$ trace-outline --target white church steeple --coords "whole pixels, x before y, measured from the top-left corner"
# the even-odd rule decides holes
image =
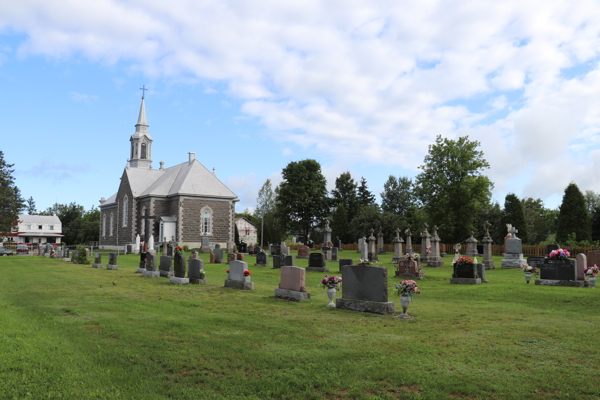
[[[144,93],[141,99],[140,110],[137,123],[135,124],[136,129],[135,134],[132,135],[130,139],[131,145],[131,149],[129,162],[129,166],[135,168],[143,168],[152,169],[152,137],[148,131],[148,126],[144,100],[145,98]],[[143,85],[143,93],[147,89]]]

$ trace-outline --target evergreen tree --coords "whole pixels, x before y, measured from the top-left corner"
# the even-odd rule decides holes
[[[582,241],[591,240],[591,236],[590,223],[587,209],[585,199],[583,195],[575,183],[570,183],[565,190],[559,213],[557,234],[556,238],[559,243],[567,242],[569,234],[576,233],[576,241]]]
[[[592,240],[595,241],[600,241],[600,205],[598,205],[594,210],[594,211],[592,215],[592,222],[591,226],[592,234]]]
[[[517,237],[521,239],[523,243],[529,243],[527,226],[524,215],[522,203],[515,194],[509,193],[505,198],[503,221],[503,226],[510,224],[518,230]],[[505,228],[503,232],[507,232]]]
[[[330,227],[332,230],[332,238],[339,237],[343,243],[352,243],[354,240],[352,236],[348,230],[348,224],[349,226],[346,210],[343,204],[338,205],[333,213],[331,222]]]
[[[358,188],[358,200],[361,207],[371,206],[376,204],[375,201],[375,195],[371,192],[370,192],[368,188],[366,179],[363,177],[361,177],[360,184]]]
[[[36,212],[36,207],[34,199],[30,195],[30,197],[27,201],[26,207],[28,215],[35,215],[37,211]]]
[[[13,223],[18,221],[18,216],[25,207],[24,199],[21,196],[19,188],[15,184],[13,174],[14,170],[12,168],[15,164],[9,164],[5,161],[3,152],[0,150],[0,232],[11,232]]]
[[[479,142],[468,140],[468,137],[461,137],[457,140],[446,139],[438,135],[435,143],[429,147],[429,151],[424,160],[424,164],[418,167],[424,171],[416,177],[415,192],[417,197],[425,207],[430,223],[434,223],[440,227],[439,234],[443,241],[454,243],[465,240],[474,228],[475,218],[479,209],[490,202],[493,185],[489,179],[481,174],[482,170],[489,167],[488,163],[483,157],[483,152],[478,150]]]
[[[337,179],[336,177],[335,188],[331,191],[333,208],[343,204],[347,216],[347,220],[351,221],[358,211],[359,205],[359,201],[357,195],[357,185],[349,172],[343,172]]]
[[[309,159],[290,163],[282,170],[283,181],[279,186],[279,193],[276,199],[277,214],[288,232],[300,232],[305,239],[313,227],[324,224],[325,219],[329,216],[330,200],[327,196],[328,192],[326,186],[327,182],[321,171],[321,165],[315,160]]]

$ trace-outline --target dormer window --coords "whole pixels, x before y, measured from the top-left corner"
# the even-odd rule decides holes
[[[33,229],[32,228],[32,226],[33,225],[30,224],[26,225],[26,229],[29,230]]]

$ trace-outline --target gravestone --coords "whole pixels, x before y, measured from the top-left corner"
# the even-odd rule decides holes
[[[444,266],[444,262],[440,255],[440,239],[437,233],[437,229],[438,229],[437,225],[433,225],[433,233],[430,239],[431,247],[432,251],[428,258],[428,267],[433,267],[435,268]]]
[[[281,247],[278,245],[271,245],[271,255],[273,256],[277,256],[281,254]]]
[[[272,259],[273,265],[272,269],[279,269],[283,266],[285,255],[281,254],[280,255],[274,256],[272,256]]]
[[[200,249],[200,253],[209,253],[211,252],[209,239],[205,234],[202,238],[202,245]]]
[[[224,286],[226,287],[245,290],[250,290],[254,289],[254,282],[251,281],[251,276],[244,276],[244,271],[248,270],[246,262],[236,260],[229,263],[229,269],[228,276],[225,282]]]
[[[331,260],[332,258],[332,249],[327,247],[323,247],[325,248],[322,248],[322,255],[323,253],[326,260]]]
[[[597,265],[595,266],[600,266],[600,251],[589,251],[587,254],[587,265],[592,266]]]
[[[250,245],[248,247],[248,253],[252,255],[255,254],[255,250],[254,246]]]
[[[382,232],[380,230],[377,236],[377,248],[376,250],[377,254],[385,254],[384,243],[384,236]]]
[[[493,241],[489,232],[489,227],[492,225],[488,223],[490,222],[485,221],[484,224],[485,234],[482,240],[483,246],[484,268],[489,270],[490,269],[496,269],[493,261],[492,249],[492,245]]]
[[[133,252],[133,246],[130,244],[129,243],[126,247],[126,254],[132,254]]]
[[[514,228],[516,227],[511,227],[511,231],[508,233],[512,236],[506,239],[506,252],[502,261],[502,268],[521,268],[525,262],[522,252],[522,240],[515,235],[519,232]]]
[[[215,263],[219,263],[217,264],[223,263],[224,256],[223,254],[224,250],[216,247],[215,248],[214,252],[215,256]]]
[[[195,249],[193,249],[191,254],[190,258],[195,259],[199,258],[198,257],[197,253]]]
[[[544,263],[540,265],[540,278],[535,281],[535,285],[555,286],[578,287],[584,287],[586,282],[577,279],[577,265],[576,260],[572,259],[560,260],[546,257]]]
[[[324,243],[326,243],[331,242],[331,235],[332,231],[330,227],[329,226],[329,220],[326,220],[326,226],[324,230]]]
[[[146,252],[140,252],[140,256],[139,267],[137,268],[136,273],[142,273],[146,270],[147,254]]]
[[[156,267],[156,255],[151,252],[149,252],[145,254],[147,254],[146,261],[146,270],[142,271],[142,272],[145,277],[149,277],[153,278],[158,277],[160,276],[160,272]]]
[[[228,253],[228,263],[235,260],[236,258],[236,253]]]
[[[375,243],[376,239],[374,235],[374,229],[371,229],[371,234],[369,238],[368,239],[369,246],[368,251],[368,261],[373,262],[374,262],[378,261],[376,249],[376,245]]]
[[[279,288],[275,290],[275,296],[283,299],[297,301],[310,300],[310,295],[307,291],[305,285],[305,272],[304,268],[292,266],[282,266],[280,274],[280,281]]]
[[[431,235],[428,231],[428,224],[424,222],[423,227],[424,225],[424,230],[421,234],[421,243],[420,262],[425,263],[427,263],[430,254],[426,251],[431,247]]]
[[[308,259],[309,257],[309,248],[306,246],[300,246],[298,249],[298,253],[297,258],[300,259]]]
[[[400,230],[396,228],[396,236],[393,242],[394,244],[394,256],[392,260],[392,263],[396,263],[400,262],[403,258],[402,245],[404,243],[403,239],[399,236],[400,234]]]
[[[576,258],[577,275],[577,280],[584,280],[585,276],[584,275],[584,271],[587,267],[587,257],[585,254],[581,253],[579,254],[578,254]]]
[[[237,253],[236,258],[237,261],[244,261],[244,254],[240,253]]]
[[[256,257],[256,265],[259,266],[268,266],[269,264],[268,259],[268,255],[263,251],[262,251],[258,253]]]
[[[92,267],[95,268],[105,269],[105,265],[102,264],[102,260],[101,253],[96,253],[95,256],[95,260],[93,264],[92,262]]]
[[[363,237],[361,240],[360,245],[361,246],[360,251],[360,258],[363,260],[368,261],[369,257],[368,256],[368,245],[366,240],[367,239]]]
[[[331,251],[331,261],[337,261],[338,259],[338,249],[337,247],[333,247]]]
[[[338,236],[337,238],[333,240],[333,246],[338,248],[339,251],[342,251],[342,243]]]
[[[364,238],[359,238],[358,240],[357,253],[360,253],[361,251],[362,245],[365,240]]]
[[[340,259],[339,262],[339,271],[341,272],[343,266],[348,265],[352,265],[352,259]]]
[[[160,259],[159,269],[160,275],[161,277],[165,277],[169,278],[173,276],[173,272],[172,257],[168,256],[161,256]]]
[[[328,268],[325,265],[325,255],[321,253],[311,253],[309,257],[308,266],[306,269],[307,271],[316,272],[328,272]]]
[[[109,261],[106,268],[109,270],[117,270],[120,268],[118,264],[117,263],[117,253],[109,253]]]
[[[294,256],[290,255],[288,255],[283,257],[283,264],[280,266],[294,266],[295,268],[295,260]]]
[[[336,299],[336,308],[365,312],[370,312],[380,314],[394,314],[396,310],[396,303],[388,301],[388,271],[387,267],[368,265],[346,265],[342,267],[342,298]]]
[[[476,264],[471,263],[467,264],[462,264],[454,263],[453,266],[453,272],[451,280],[451,283],[456,284],[480,284],[482,280],[478,277],[478,273]]]
[[[186,268],[185,259],[183,253],[175,252],[174,259],[175,265],[174,272],[174,276],[169,277],[172,284],[177,284],[181,285],[189,283],[189,278],[185,277],[186,273]]]
[[[477,247],[477,241],[474,237],[474,232],[472,231],[470,237],[466,240],[467,248],[465,255],[465,256],[473,259],[474,258],[479,256],[478,250]]]
[[[413,260],[403,260],[399,262],[395,272],[395,276],[408,278],[420,280],[424,279],[424,273],[423,268],[419,265],[417,261]]]
[[[173,257],[173,254],[174,246],[170,245],[172,244],[167,244],[167,256],[172,257]]]
[[[289,255],[289,247],[284,243],[286,242],[281,242],[280,249],[280,254],[287,255]]]
[[[446,254],[446,245],[441,243],[440,246],[440,255],[442,258],[446,256],[447,252]]]
[[[238,251],[241,253],[247,253],[247,244],[244,242],[240,242],[238,246]]]
[[[545,261],[545,257],[541,256],[529,256],[527,259],[527,263],[529,266],[533,266],[539,269],[541,264],[542,265]]]
[[[553,250],[557,250],[561,247],[558,245],[554,244],[552,245],[547,245],[546,248],[546,255],[550,254]]]
[[[69,257],[70,253],[69,255],[69,249],[67,248],[65,248],[63,252],[63,261],[71,261]]]
[[[190,284],[206,284],[205,274],[204,269],[204,264],[203,260],[197,259],[188,259],[188,276]]]

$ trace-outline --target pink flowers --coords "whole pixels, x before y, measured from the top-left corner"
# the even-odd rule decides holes
[[[403,295],[407,295],[412,297],[412,294],[420,294],[420,291],[415,281],[413,280],[404,280],[397,284],[395,284],[395,288],[397,292],[397,294],[401,296]]]
[[[321,286],[324,288],[336,288],[337,290],[338,284],[342,282],[342,278],[338,276],[331,276],[325,275],[324,279],[321,280]]]
[[[539,272],[536,267],[530,266],[527,264],[523,264],[522,268],[520,269],[526,273],[529,273],[539,275]]]
[[[549,258],[560,260],[564,260],[571,256],[570,252],[566,249],[558,248],[560,249],[553,250],[548,254]]]
[[[596,275],[600,272],[600,268],[598,266],[594,265],[594,266],[584,269],[584,274],[585,274],[589,277],[596,277]]]

